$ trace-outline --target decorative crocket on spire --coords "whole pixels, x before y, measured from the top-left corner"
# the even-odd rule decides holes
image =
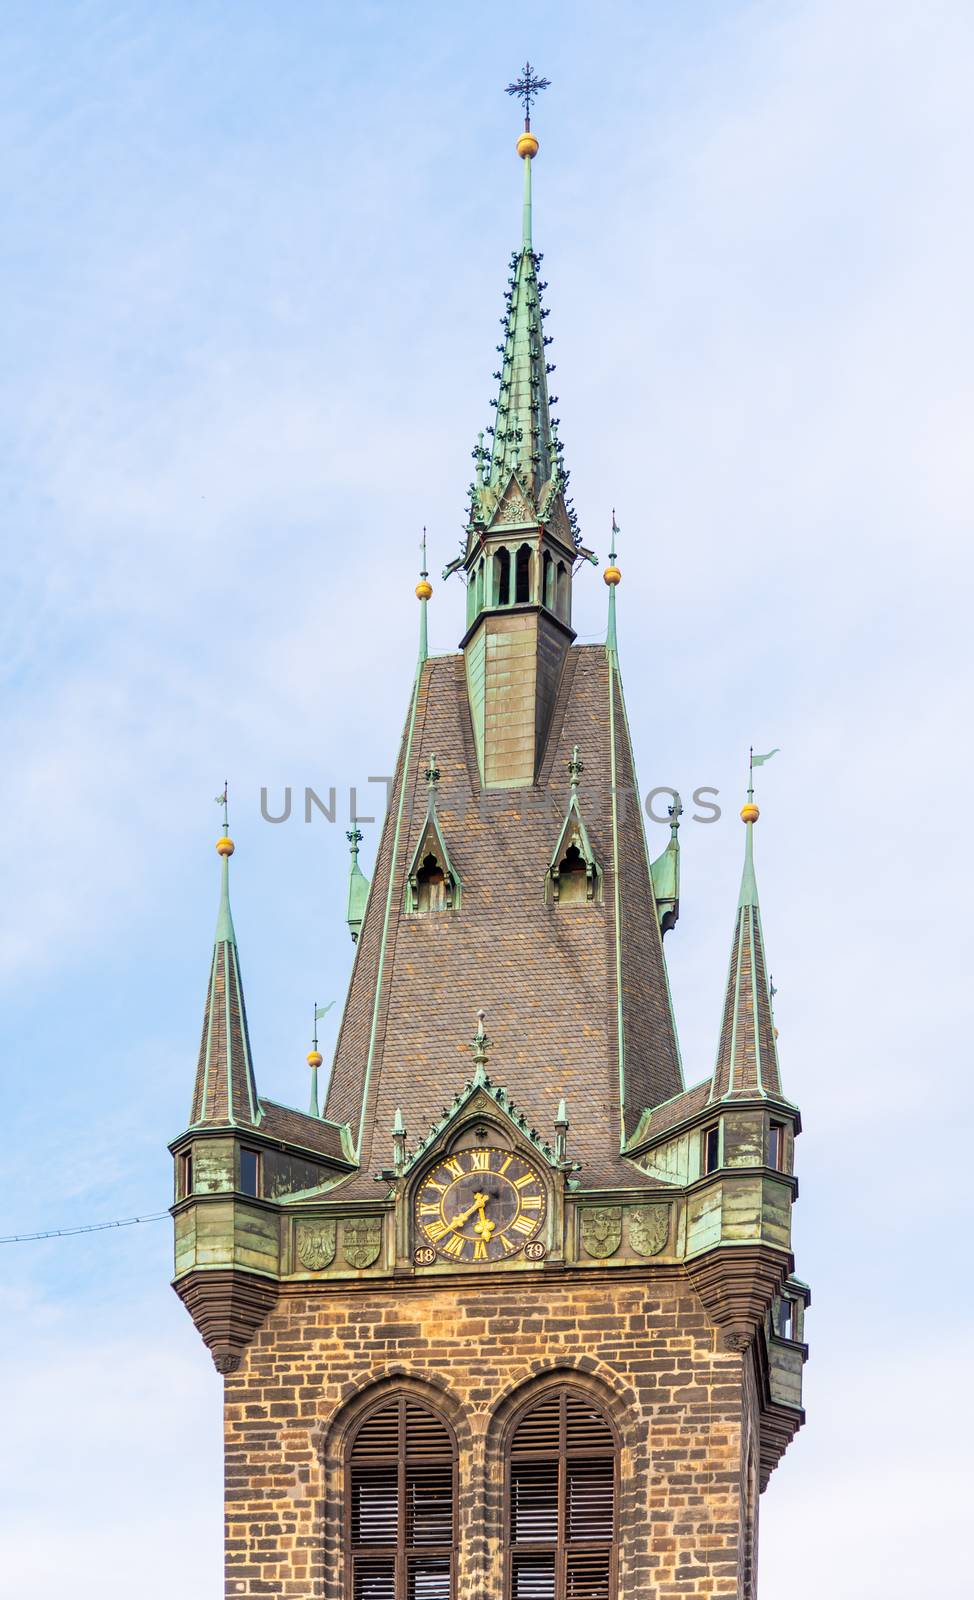
[[[748,795],[740,814],[746,828],[745,857],[717,1058],[709,1099],[782,1094],[771,1002],[771,991],[766,961],[753,856],[753,827],[761,814],[753,798],[753,766],[763,764],[773,753],[756,757],[751,750]]]
[[[236,939],[229,902],[229,859],[236,849],[228,831],[228,797],[226,784],[223,793],[215,798],[223,809],[223,832],[215,847],[221,858],[221,884],[219,908],[190,1122],[192,1127],[201,1124],[246,1124],[255,1126],[262,1120],[253,1068]]]

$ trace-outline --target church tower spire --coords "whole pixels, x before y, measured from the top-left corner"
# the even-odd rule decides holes
[[[546,358],[551,339],[544,331],[548,310],[542,306],[541,256],[533,246],[532,166],[540,144],[530,125],[530,102],[549,84],[526,65],[522,76],[507,89],[521,98],[525,107],[524,127],[515,147],[524,165],[521,248],[511,256],[499,350],[498,389],[489,450],[478,440],[464,553],[450,570],[462,567],[467,585],[467,630],[461,643],[466,655],[468,692],[481,777],[486,789],[532,786],[544,754],[559,678],[574,633],[571,627],[573,573],[579,558],[596,559],[581,545],[575,513],[567,497],[568,477],[547,380],[554,367]]]
[[[746,803],[740,813],[746,829],[745,854],[717,1058],[710,1093],[711,1101],[736,1096],[781,1095],[781,1085],[771,1004],[771,989],[768,975],[753,854],[753,831],[761,813],[753,798],[753,768],[755,761],[752,750]]]
[[[229,859],[236,847],[228,832],[228,800],[226,785],[222,795],[216,798],[223,808],[223,831],[215,847],[221,859],[220,898],[190,1122],[192,1127],[201,1124],[259,1124],[261,1117],[253,1067],[240,970],[238,951],[229,898]]]

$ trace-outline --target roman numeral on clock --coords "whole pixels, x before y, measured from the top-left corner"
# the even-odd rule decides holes
[[[534,1229],[536,1225],[535,1219],[519,1214],[514,1220],[511,1225],[512,1230],[516,1231],[522,1234],[530,1234]]]
[[[455,1158],[451,1158],[444,1162],[445,1168],[450,1171],[455,1178],[461,1177],[464,1173],[464,1169],[459,1160]]]
[[[441,1218],[437,1218],[424,1226],[424,1230],[430,1239],[437,1240],[443,1237],[448,1231],[447,1225]]]
[[[471,1171],[490,1171],[490,1150],[471,1150],[472,1164]]]
[[[453,1258],[459,1259],[462,1255],[464,1246],[467,1242],[464,1238],[455,1233],[443,1243],[442,1248],[443,1253]]]

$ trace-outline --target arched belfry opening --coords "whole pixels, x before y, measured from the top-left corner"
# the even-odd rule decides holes
[[[530,546],[524,542],[517,550],[515,568],[515,603],[522,604],[529,603],[531,599],[531,577],[532,555]]]
[[[494,598],[496,606],[506,606],[510,604],[510,553],[505,547],[501,547],[494,555]]]

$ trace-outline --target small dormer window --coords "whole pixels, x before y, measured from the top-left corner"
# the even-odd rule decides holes
[[[588,897],[588,875],[585,862],[577,846],[573,843],[558,866],[558,904],[578,903],[586,901]]]
[[[708,1174],[717,1170],[720,1164],[720,1136],[719,1125],[715,1124],[704,1131],[703,1140],[704,1172]]]
[[[796,1336],[795,1302],[787,1296],[782,1296],[777,1303],[777,1313],[775,1321],[775,1330],[781,1339],[793,1340]]]
[[[193,1160],[192,1149],[180,1154],[178,1166],[178,1198],[185,1198],[193,1194]]]
[[[447,910],[447,883],[446,876],[440,863],[435,855],[431,853],[424,858],[421,868],[416,875],[418,889],[416,905],[417,912],[421,914],[432,914]]]

